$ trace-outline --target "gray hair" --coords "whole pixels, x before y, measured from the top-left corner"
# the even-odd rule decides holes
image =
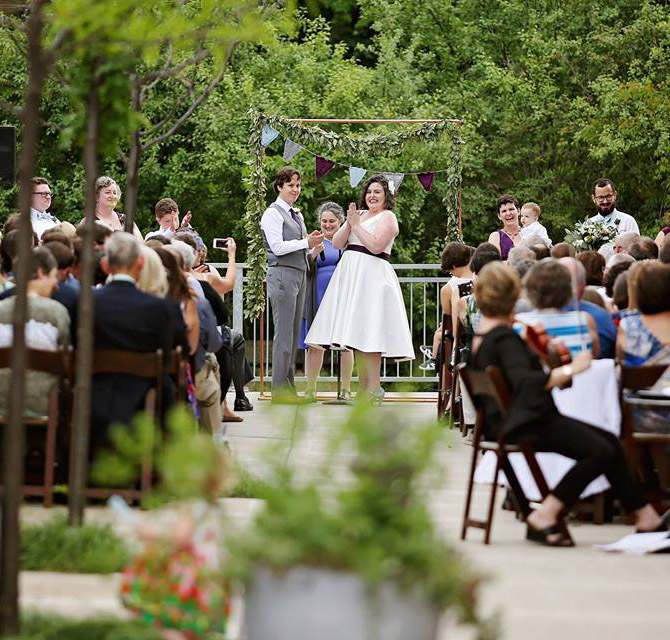
[[[95,194],[96,202],[99,198],[99,195],[101,190],[110,186],[114,185],[120,200],[122,193],[120,188],[118,184],[110,177],[106,176],[102,176],[96,179],[95,186]]]
[[[121,231],[116,231],[110,237],[105,245],[107,258],[110,269],[127,268],[132,267],[141,255],[141,244],[137,238],[132,234]]]
[[[641,237],[639,233],[630,231],[628,232],[624,232],[617,236],[614,242],[614,247],[619,246],[624,251],[628,251],[631,245],[635,242]]]
[[[180,240],[173,240],[171,246],[178,251],[182,259],[184,266],[184,270],[190,270],[194,263],[195,259],[195,252],[193,248],[188,244]]]
[[[344,223],[345,218],[343,209],[340,205],[334,202],[328,201],[330,202],[325,202],[320,205],[317,210],[317,217],[320,224],[321,218],[324,212],[329,211],[338,219],[341,224]]]
[[[524,279],[523,278],[526,274],[534,265],[537,261],[533,253],[533,259],[524,259],[516,261],[513,265],[510,263],[511,268],[516,272],[520,279]]]
[[[508,257],[508,264],[514,268],[516,264],[522,261],[536,261],[536,254],[527,246],[522,245],[513,247],[509,252]]]
[[[621,252],[623,253],[616,253],[609,257],[606,264],[606,268],[609,269],[615,265],[618,264],[627,262],[631,263],[635,261],[635,260],[630,254]]]

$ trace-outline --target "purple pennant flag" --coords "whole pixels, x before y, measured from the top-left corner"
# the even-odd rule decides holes
[[[316,178],[320,180],[324,176],[335,166],[335,162],[326,159],[320,156],[316,156],[315,161],[315,166]]]
[[[429,192],[431,189],[433,181],[435,176],[434,172],[427,172],[423,173],[418,173],[417,177],[419,181],[425,190]]]

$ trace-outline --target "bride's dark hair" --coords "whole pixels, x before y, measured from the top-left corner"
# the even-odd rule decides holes
[[[369,178],[363,185],[359,198],[359,204],[358,202],[359,209],[365,209],[366,207],[365,196],[370,185],[374,183],[379,183],[383,188],[385,196],[384,208],[390,210],[394,209],[395,199],[394,195],[390,190],[388,181],[386,177],[382,175],[376,175]]]

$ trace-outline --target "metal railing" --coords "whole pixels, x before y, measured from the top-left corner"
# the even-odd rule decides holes
[[[421,344],[432,344],[434,332],[441,320],[440,288],[448,281],[449,276],[440,275],[440,264],[391,264],[396,270],[405,302],[416,357],[414,361],[392,362],[386,358],[382,359],[381,380],[385,382],[437,382],[436,372],[419,370],[419,365],[426,360],[419,350]],[[258,319],[250,320],[244,318],[244,287],[249,279],[245,274],[246,263],[237,263],[238,274],[233,291],[232,302],[232,328],[242,333],[247,342],[247,355],[257,380],[260,374],[260,331]],[[271,377],[271,353],[272,321],[269,302],[266,297],[266,309],[263,316],[264,328],[264,378],[269,381]],[[324,367],[329,374],[320,376],[319,381],[336,381],[335,359],[327,355],[324,359]],[[209,263],[218,269],[225,270],[228,263]],[[304,380],[304,376],[297,376],[295,380]]]

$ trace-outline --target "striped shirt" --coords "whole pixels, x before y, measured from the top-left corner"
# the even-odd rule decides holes
[[[560,339],[570,351],[573,356],[583,350],[592,351],[592,342],[587,319],[588,315],[583,311],[560,311],[556,309],[541,309],[517,314],[514,329],[518,334],[522,335],[525,324],[541,325],[549,336]]]

